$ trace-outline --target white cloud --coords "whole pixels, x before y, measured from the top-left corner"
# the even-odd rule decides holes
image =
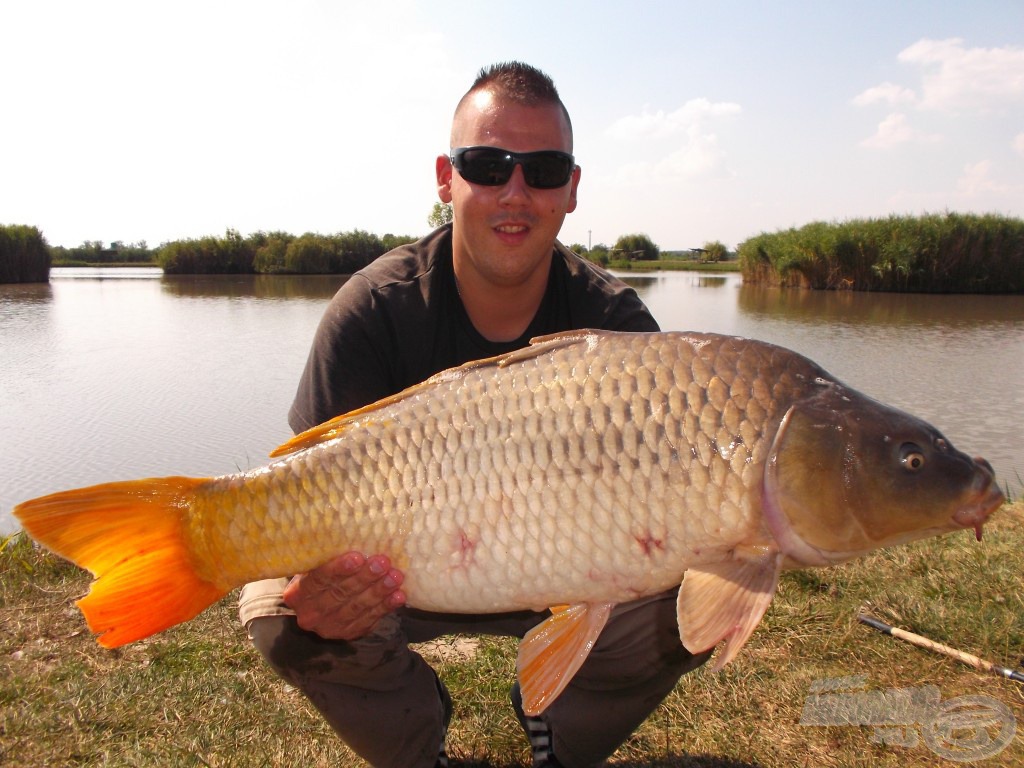
[[[691,178],[713,174],[724,164],[725,154],[719,145],[717,136],[712,133],[702,133],[695,124],[688,129],[686,143],[659,162],[654,170],[655,176]]]
[[[866,90],[853,99],[853,103],[857,106],[867,106],[878,102],[890,105],[895,105],[914,102],[917,98],[912,90],[889,82],[885,82]]]
[[[616,140],[650,145],[653,140],[668,139],[667,153],[655,160],[641,160],[629,163],[619,168],[618,177],[620,183],[648,182],[653,179],[671,180],[731,176],[725,168],[726,153],[721,147],[717,135],[705,125],[714,120],[733,116],[742,113],[740,105],[730,102],[712,102],[704,97],[687,101],[682,107],[667,113],[663,110],[652,112],[646,108],[638,115],[628,115],[617,120],[606,130],[607,135]]]
[[[1024,101],[1024,48],[1009,46],[994,48],[967,48],[959,37],[943,40],[922,39],[902,51],[898,56],[899,61],[916,66],[921,72],[921,96],[918,103],[921,108],[950,111],[1004,107],[1009,102]]]
[[[685,140],[682,144],[659,159],[652,161],[638,161],[625,164],[618,169],[618,183],[627,184],[646,184],[652,181],[676,181],[680,179],[711,178],[727,178],[733,175],[726,167],[726,154],[719,144],[718,138],[715,134],[701,132],[697,125],[689,127]]]
[[[735,115],[742,111],[740,105],[729,102],[712,102],[705,98],[697,98],[687,102],[681,107],[667,114],[663,109],[652,113],[646,108],[638,115],[627,115],[615,121],[607,130],[607,134],[613,138],[623,140],[632,140],[640,138],[665,138],[688,132],[708,118]]]
[[[1011,186],[995,181],[992,177],[992,162],[988,160],[983,160],[976,163],[969,164],[964,167],[963,175],[957,181],[958,190],[967,197],[976,197],[980,195],[991,193],[1004,194],[1011,191]]]
[[[902,144],[911,142],[922,143],[932,143],[940,140],[940,136],[919,131],[912,127],[906,115],[902,113],[891,113],[879,124],[874,135],[862,141],[861,146],[876,149],[887,149]]]
[[[1024,157],[1024,131],[1015,136],[1012,142],[1012,147],[1015,152],[1023,157]]]

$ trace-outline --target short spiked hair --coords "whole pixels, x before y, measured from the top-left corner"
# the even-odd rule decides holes
[[[456,115],[464,104],[473,94],[483,90],[491,90],[505,99],[514,103],[526,106],[533,106],[551,104],[559,107],[566,121],[570,137],[572,136],[572,123],[567,111],[550,76],[534,67],[519,61],[511,61],[498,63],[482,68],[473,84],[460,101],[456,109]]]

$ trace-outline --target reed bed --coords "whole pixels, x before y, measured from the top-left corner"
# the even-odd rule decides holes
[[[738,253],[745,282],[821,289],[953,293],[1024,293],[1024,220],[1004,216],[945,213],[916,217],[896,216],[880,219],[854,219],[839,223],[818,222],[774,233],[763,233],[740,244]]]
[[[35,227],[23,225],[0,225],[0,283],[41,282],[48,282],[51,258],[47,243],[39,230]]]

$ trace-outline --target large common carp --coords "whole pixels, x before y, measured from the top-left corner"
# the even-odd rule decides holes
[[[278,461],[260,469],[209,479],[174,477],[108,484],[59,493],[23,503],[14,510],[29,534],[55,552],[92,571],[97,578],[79,606],[104,647],[129,643],[191,618],[235,587],[252,580],[306,571],[347,550],[387,554],[404,573],[408,605],[437,612],[482,613],[561,606],[520,645],[519,672],[526,712],[539,713],[551,702],[582,663],[615,604],[682,585],[677,603],[681,642],[693,653],[720,644],[718,667],[731,660],[753,632],[773,597],[781,568],[830,565],[893,544],[963,528],[977,530],[1003,500],[988,463],[959,453],[930,425],[851,390],[804,357],[772,344],[713,334],[579,332],[542,337],[522,350],[439,373],[420,385],[302,433],[275,451]]]

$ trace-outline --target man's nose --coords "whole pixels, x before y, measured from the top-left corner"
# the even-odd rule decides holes
[[[501,188],[501,199],[511,199],[524,198],[529,196],[529,187],[526,183],[524,173],[521,165],[517,163],[514,167],[512,174],[507,183]]]

